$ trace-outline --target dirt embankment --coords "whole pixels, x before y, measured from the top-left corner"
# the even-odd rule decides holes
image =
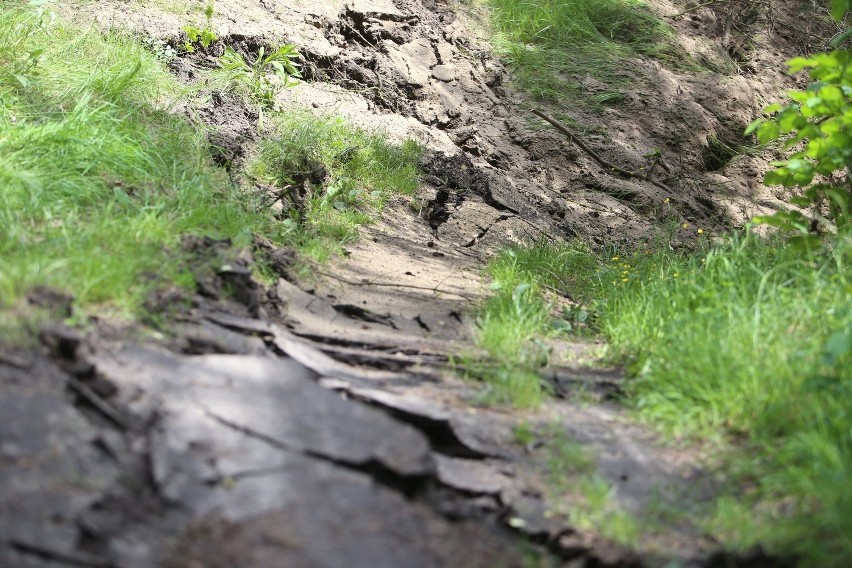
[[[259,46],[293,42],[303,54],[305,82],[280,94],[279,104],[335,114],[396,139],[414,138],[424,146],[421,210],[393,203],[333,267],[320,268],[308,284],[285,279],[266,289],[250,279],[250,256],[217,271],[210,268],[218,243],[190,239],[184,244],[198,259],[200,285],[190,310],[181,311],[167,337],[99,326],[88,335],[56,327],[43,331],[44,352],[11,352],[0,355],[0,485],[0,564],[7,566],[524,566],[523,542],[534,554],[574,566],[654,566],[676,558],[685,566],[782,565],[760,556],[727,557],[691,527],[670,527],[632,548],[613,545],[572,521],[570,497],[547,489],[539,444],[520,445],[511,429],[522,420],[534,425],[553,424],[595,452],[598,474],[615,488],[617,506],[640,515],[653,499],[705,500],[711,489],[699,468],[700,452],[667,450],[605,400],[618,390],[619,372],[566,365],[551,371],[550,380],[560,397],[581,389],[599,401],[589,405],[557,398],[533,414],[471,407],[478,389],[447,374],[446,360],[470,346],[470,307],[486,293],[478,271],[494,247],[514,240],[581,235],[602,242],[642,238],[663,214],[717,231],[741,223],[760,206],[776,206],[778,196],[758,184],[764,158],[725,155],[717,141],[732,145],[761,104],[774,96],[782,79],[774,70],[785,56],[767,35],[742,75],[677,74],[650,60],[635,61],[636,87],[621,104],[595,115],[559,108],[594,132],[586,141],[612,162],[637,172],[659,148],[671,196],[650,183],[616,177],[530,114],[523,95],[512,90],[508,71],[491,55],[477,24],[454,4],[429,0],[284,2],[218,0],[213,23],[221,39],[205,54],[176,59],[172,68],[191,82],[226,44],[251,56]],[[178,2],[167,13],[156,2],[102,2],[63,5],[66,15],[175,42],[181,26],[198,19]],[[201,113],[223,162],[237,168],[258,138],[255,115],[234,101],[215,95]],[[732,39],[716,12],[700,8],[674,22],[695,54]],[[288,251],[266,251],[287,276]],[[594,345],[564,345],[581,359]],[[661,13],[677,13],[683,8],[661,3]],[[599,86],[589,77],[582,83],[591,95]]]

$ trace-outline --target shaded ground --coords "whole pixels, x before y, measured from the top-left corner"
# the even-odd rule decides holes
[[[637,170],[658,146],[671,170],[664,181],[678,193],[669,196],[652,184],[612,176],[525,111],[523,96],[510,89],[506,71],[477,39],[478,28],[452,4],[423,0],[252,2],[219,1],[213,23],[221,38],[208,54],[174,61],[174,70],[189,81],[226,43],[245,52],[264,44],[295,43],[305,57],[305,83],[281,94],[280,104],[337,114],[395,139],[414,138],[425,146],[423,186],[416,209],[403,202],[389,204],[382,221],[367,228],[343,257],[299,282],[288,273],[289,258],[281,252],[281,280],[267,288],[250,280],[250,255],[228,270],[201,273],[191,309],[180,311],[168,335],[96,325],[86,334],[57,327],[42,333],[43,349],[0,354],[0,564],[7,566],[521,566],[530,555],[573,566],[655,566],[679,559],[683,566],[776,566],[758,554],[734,559],[717,553],[715,545],[682,520],[648,532],[632,549],[611,544],[559,512],[573,507],[571,492],[554,492],[547,482],[547,429],[556,429],[589,449],[618,506],[641,517],[659,502],[700,503],[713,496],[700,451],[665,448],[607,399],[620,388],[618,369],[589,369],[595,345],[562,344],[563,364],[546,372],[560,397],[529,413],[475,406],[480,388],[451,376],[445,362],[471,349],[471,310],[488,293],[479,274],[484,260],[499,244],[549,235],[581,235],[602,241],[641,239],[661,215],[721,231],[779,200],[757,182],[766,158],[707,159],[709,140],[739,132],[783,80],[766,69],[780,68],[781,52],[752,59],[763,84],[741,75],[676,74],[651,61],[636,62],[638,89],[617,107],[586,117],[567,107],[557,110],[589,127],[589,142],[616,163]],[[152,2],[66,3],[65,13],[175,42],[182,24],[200,19],[189,3],[173,2],[168,13]],[[215,94],[204,113],[223,161],[238,165],[252,149],[256,117],[234,102]],[[705,8],[677,21],[697,54],[726,39],[713,12]],[[536,433],[534,442],[521,444],[512,430],[523,421]],[[217,247],[214,241],[187,242],[200,258]],[[657,9],[670,14],[681,9],[662,3]]]

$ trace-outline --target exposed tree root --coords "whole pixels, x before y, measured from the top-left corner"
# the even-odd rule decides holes
[[[544,120],[553,126],[567,137],[595,160],[599,164],[608,171],[616,173],[624,177],[638,179],[652,184],[662,189],[671,194],[673,191],[666,185],[651,178],[647,175],[641,174],[624,169],[607,161],[590,148],[584,141],[566,127],[551,117],[539,110],[533,109],[531,112]]]

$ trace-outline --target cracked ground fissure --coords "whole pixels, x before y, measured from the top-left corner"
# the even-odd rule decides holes
[[[621,372],[570,364],[541,371],[557,395],[534,412],[475,406],[479,388],[452,375],[446,363],[460,353],[478,353],[471,341],[471,307],[486,297],[481,261],[506,243],[581,234],[599,242],[647,236],[653,218],[645,213],[667,198],[680,213],[709,227],[735,224],[775,197],[755,193],[755,162],[742,161],[708,173],[688,164],[702,162],[702,136],[749,120],[757,96],[770,90],[734,79],[721,93],[716,78],[679,75],[652,64],[636,66],[644,81],[656,82],[659,99],[653,103],[629,97],[626,113],[606,115],[609,138],[591,137],[624,164],[639,164],[644,151],[662,144],[664,151],[676,152],[691,179],[725,185],[729,191],[712,199],[685,181],[678,196],[663,196],[652,184],[614,178],[521,112],[502,66],[489,52],[470,18],[445,2],[433,0],[282,2],[218,0],[214,22],[221,39],[209,53],[172,62],[175,72],[192,82],[199,64],[226,44],[249,56],[262,45],[294,42],[304,55],[304,83],[279,95],[279,105],[335,114],[399,141],[412,137],[424,147],[420,213],[394,202],[341,258],[306,283],[287,276],[268,288],[252,281],[245,266],[201,279],[190,309],[178,314],[171,336],[146,339],[103,324],[86,333],[53,326],[42,331],[43,348],[0,353],[0,566],[352,567],[523,566],[527,549],[559,565],[595,566],[771,566],[776,561],[757,555],[728,555],[690,526],[673,526],[631,548],[610,543],[560,511],[583,506],[567,494],[554,494],[542,465],[550,440],[519,444],[513,430],[520,422],[558,430],[592,451],[597,472],[623,509],[639,515],[655,500],[696,501],[712,498],[712,485],[697,465],[700,455],[666,447],[609,401],[620,396]],[[64,15],[172,41],[185,22],[151,3],[104,2],[61,5]],[[254,142],[256,115],[216,92],[202,113],[224,165],[237,168]],[[597,346],[579,342],[561,347],[583,361]],[[696,142],[688,143],[672,130],[673,119],[687,124]],[[676,90],[684,101],[679,107],[664,102]],[[192,243],[201,252],[217,243],[199,240]]]

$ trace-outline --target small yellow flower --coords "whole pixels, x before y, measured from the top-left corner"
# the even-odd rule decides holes
[[[617,256],[615,256],[610,260],[614,261],[618,261],[619,259],[619,257]]]
[[[689,224],[687,223],[683,223],[681,227],[685,229],[688,228]]]
[[[699,235],[704,233],[704,230],[699,228],[697,231],[697,235],[698,233]]]
[[[670,198],[666,197],[668,198],[665,198],[664,203],[668,203],[670,202]]]

